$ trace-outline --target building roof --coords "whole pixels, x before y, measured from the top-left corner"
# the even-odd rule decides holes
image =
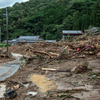
[[[45,40],[45,42],[55,43],[57,41],[55,40]]]
[[[79,30],[63,30],[62,33],[65,34],[83,34],[83,32]]]
[[[32,43],[30,42],[35,42],[39,41],[39,36],[21,36],[18,38],[18,42],[29,42]]]
[[[10,41],[15,42],[19,39],[14,39]]]
[[[17,39],[22,40],[34,40],[34,41],[39,39],[39,36],[21,36]]]

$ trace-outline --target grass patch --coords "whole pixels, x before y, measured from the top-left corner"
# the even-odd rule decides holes
[[[100,74],[98,73],[93,73],[89,74],[89,76],[93,76],[94,75],[99,76]]]
[[[7,47],[7,44],[8,43],[2,43],[1,45],[0,43],[0,47]],[[9,47],[11,45],[9,44],[8,44]]]
[[[37,97],[35,96],[31,96],[30,99]]]
[[[72,89],[72,90],[60,91],[57,92],[60,93],[79,93],[83,91],[87,92],[87,90],[83,89]]]
[[[21,61],[25,60],[24,56],[19,59]]]
[[[58,97],[62,98],[64,97],[65,98],[73,98],[73,96],[69,95],[62,95]]]

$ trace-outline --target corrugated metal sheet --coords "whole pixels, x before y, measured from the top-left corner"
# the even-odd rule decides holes
[[[96,27],[92,27],[90,30],[90,31],[97,32],[98,32],[98,28]]]
[[[62,33],[65,34],[83,34],[83,32],[79,30],[70,30],[66,31],[68,30],[63,30]]]

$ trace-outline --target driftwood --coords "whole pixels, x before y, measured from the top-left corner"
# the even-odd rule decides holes
[[[35,55],[41,54],[45,55],[50,56],[50,54],[46,52],[42,51],[30,51],[35,54],[37,54]]]
[[[71,72],[71,70],[69,69],[60,69],[48,68],[34,68],[34,70],[40,70],[45,71],[58,72]]]
[[[47,68],[41,68],[41,70],[48,71],[61,72],[70,72],[70,70],[68,69],[59,69]]]
[[[51,63],[55,61],[56,60],[58,59],[56,58],[52,59],[48,61],[47,61],[44,63],[37,65],[36,68],[40,66],[46,66]]]
[[[44,55],[48,56],[47,59],[48,62],[48,59],[52,58],[52,56],[54,56],[59,57],[60,55],[56,53],[50,52],[46,53],[48,52],[42,51],[36,51],[30,50],[31,54],[33,53],[34,55],[41,56],[46,56]]]
[[[55,56],[59,56],[59,54],[55,53],[49,52],[49,55]]]
[[[10,83],[14,84],[18,84],[23,87],[24,87],[24,84],[22,82],[15,80],[9,80]]]
[[[30,45],[29,46],[29,47],[29,48],[33,49],[35,48]]]

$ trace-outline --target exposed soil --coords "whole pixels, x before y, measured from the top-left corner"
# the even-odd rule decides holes
[[[9,48],[14,53],[19,53],[21,54],[31,56],[29,57],[31,58],[27,59],[26,64],[21,67],[16,73],[5,81],[5,82],[9,88],[9,89],[18,84],[20,85],[20,87],[17,91],[17,96],[13,99],[16,100],[43,100],[100,100],[100,57],[98,54],[100,51],[100,35],[97,36],[87,37],[82,41],[70,42],[44,43],[35,43],[31,45],[15,45]],[[37,95],[35,96],[30,95],[26,95],[29,91],[37,92]],[[31,78],[31,82],[29,82],[29,86],[26,88],[24,85],[26,81],[30,81]],[[42,89],[49,89],[45,91],[41,90],[41,87],[41,86],[46,87]],[[42,80],[37,79],[39,75],[42,77]],[[40,68],[49,68],[48,70],[44,70]],[[47,81],[47,80],[51,82],[48,86]],[[37,52],[36,54],[36,51],[43,51],[41,52]],[[55,53],[51,55],[52,54],[50,52]],[[35,75],[37,76],[35,78],[34,74]],[[59,56],[56,55],[60,54],[59,55]],[[46,79],[44,77],[45,75]],[[34,77],[31,76],[33,75]],[[55,84],[56,86],[53,85]]]

